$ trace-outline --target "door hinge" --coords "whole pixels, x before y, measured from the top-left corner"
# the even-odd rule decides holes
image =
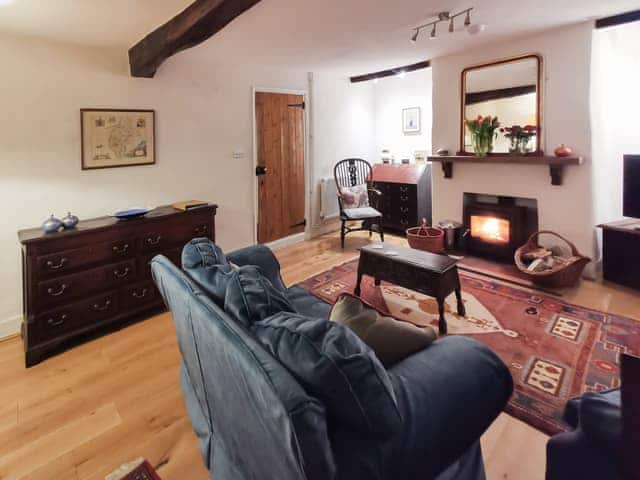
[[[305,226],[305,228],[307,224],[307,220],[305,218],[303,221],[296,224],[291,225],[290,228],[295,228],[301,226]]]
[[[288,107],[299,107],[303,109],[303,111],[306,107],[306,103],[303,101],[302,103],[290,104],[288,104]]]

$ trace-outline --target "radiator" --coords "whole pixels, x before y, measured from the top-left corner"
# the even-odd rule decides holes
[[[337,197],[337,189],[335,181],[332,177],[328,178],[320,179],[320,219],[326,220],[337,217],[339,214],[339,207]]]

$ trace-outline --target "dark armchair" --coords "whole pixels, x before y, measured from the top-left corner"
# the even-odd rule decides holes
[[[355,231],[369,231],[370,236],[374,231],[380,234],[381,241],[384,241],[384,234],[382,226],[382,215],[377,209],[382,193],[371,187],[371,181],[372,167],[366,160],[354,158],[350,158],[338,162],[334,168],[334,176],[337,188],[341,223],[341,245],[343,249],[346,234]],[[347,226],[347,222],[355,222],[361,222],[360,227],[353,227]]]

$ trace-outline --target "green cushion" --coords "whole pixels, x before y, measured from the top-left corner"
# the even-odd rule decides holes
[[[407,322],[403,322],[381,314],[372,306],[365,303],[357,297],[348,294],[344,294],[338,298],[330,313],[330,320],[348,327],[357,334],[359,338],[372,349],[378,358],[386,367],[390,366],[427,347],[438,337],[432,328],[422,328]]]

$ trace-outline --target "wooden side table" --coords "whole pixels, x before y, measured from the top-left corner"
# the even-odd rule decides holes
[[[456,261],[445,255],[440,255],[404,247],[389,246],[385,244],[374,244],[361,248],[356,285],[354,292],[358,297],[361,292],[360,286],[363,275],[374,276],[376,287],[383,280],[435,298],[438,304],[439,316],[439,332],[442,336],[447,333],[447,326],[444,314],[444,302],[447,296],[454,292],[456,294],[458,314],[462,316],[466,314],[465,308],[461,295],[461,290]],[[390,250],[398,253],[390,256]]]

